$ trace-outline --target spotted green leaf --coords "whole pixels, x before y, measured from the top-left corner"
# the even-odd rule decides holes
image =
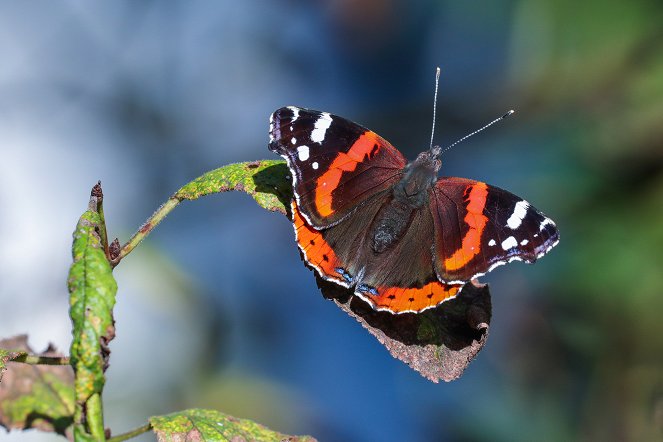
[[[206,173],[182,187],[173,197],[182,200],[193,200],[205,195],[233,190],[242,191],[252,196],[259,205],[267,210],[285,213],[292,194],[288,169],[284,161],[280,160],[262,160],[264,161],[247,162],[227,165]]]
[[[239,419],[214,410],[192,409],[167,415],[150,418],[150,423],[159,442],[201,441],[240,442],[258,441],[263,442],[279,442],[283,441],[296,442],[315,442],[315,439],[309,436],[289,436],[271,430],[261,425],[246,419]]]
[[[103,424],[99,422],[101,414],[100,396],[105,382],[104,373],[109,352],[107,344],[114,336],[114,324],[112,314],[117,286],[112,274],[111,266],[106,256],[99,232],[105,230],[100,213],[101,200],[92,195],[90,202],[90,208],[81,216],[73,236],[73,262],[70,269],[68,281],[70,296],[70,315],[73,325],[73,340],[71,346],[71,363],[76,374],[75,386],[76,402],[76,423],[78,427],[86,423],[92,433],[99,438],[103,438]],[[90,404],[99,404],[97,410],[90,409]],[[88,422],[83,422],[85,416]]]

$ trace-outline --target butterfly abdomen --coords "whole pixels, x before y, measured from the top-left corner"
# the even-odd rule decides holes
[[[381,209],[371,230],[372,244],[372,249],[377,253],[383,252],[402,237],[409,223],[414,209],[408,204],[397,199],[393,199]]]

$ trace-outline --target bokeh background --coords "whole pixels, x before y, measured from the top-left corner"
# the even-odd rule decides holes
[[[481,179],[525,197],[558,222],[562,243],[534,267],[516,262],[485,277],[492,287],[494,315],[488,344],[459,381],[434,385],[389,355],[379,343],[317,291],[313,276],[301,263],[287,219],[261,210],[244,194],[224,194],[181,205],[115,272],[118,281],[117,328],[105,394],[107,422],[117,434],[144,423],[147,416],[190,407],[212,407],[293,434],[311,434],[323,441],[368,441],[661,440],[663,433],[663,5],[658,0],[610,1],[505,0],[488,2],[365,0],[290,0],[94,2],[45,1],[0,2],[0,337],[29,331],[36,350],[51,342],[66,350],[71,340],[65,280],[70,258],[71,231],[86,205],[91,185],[102,179],[109,233],[124,240],[179,186],[208,170],[233,162],[275,157],[267,149],[268,116],[276,108],[291,104],[334,112],[376,130],[411,158],[428,145],[435,66],[442,66],[436,143],[446,145],[514,107],[516,115],[444,154],[442,174]],[[1,436],[8,440],[59,440],[31,432]]]

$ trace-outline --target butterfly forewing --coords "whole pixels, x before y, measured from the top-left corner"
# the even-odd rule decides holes
[[[294,192],[303,217],[315,228],[327,227],[338,222],[350,214],[353,210],[375,194],[390,188],[400,179],[406,161],[399,151],[378,135],[346,119],[327,113],[289,106],[279,109],[272,114],[270,126],[270,149],[285,158],[293,175]]]
[[[546,253],[558,243],[559,236],[555,223],[524,200],[502,189],[477,181],[460,178],[440,178],[432,190],[430,209],[435,223],[435,234],[434,255],[436,270],[440,279],[449,282],[458,282],[467,281],[486,273],[495,267],[513,260],[520,260],[531,263]]]

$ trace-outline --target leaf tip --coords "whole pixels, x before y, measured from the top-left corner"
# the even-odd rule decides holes
[[[99,198],[103,198],[103,193],[100,179],[93,187],[91,191],[91,197]]]

